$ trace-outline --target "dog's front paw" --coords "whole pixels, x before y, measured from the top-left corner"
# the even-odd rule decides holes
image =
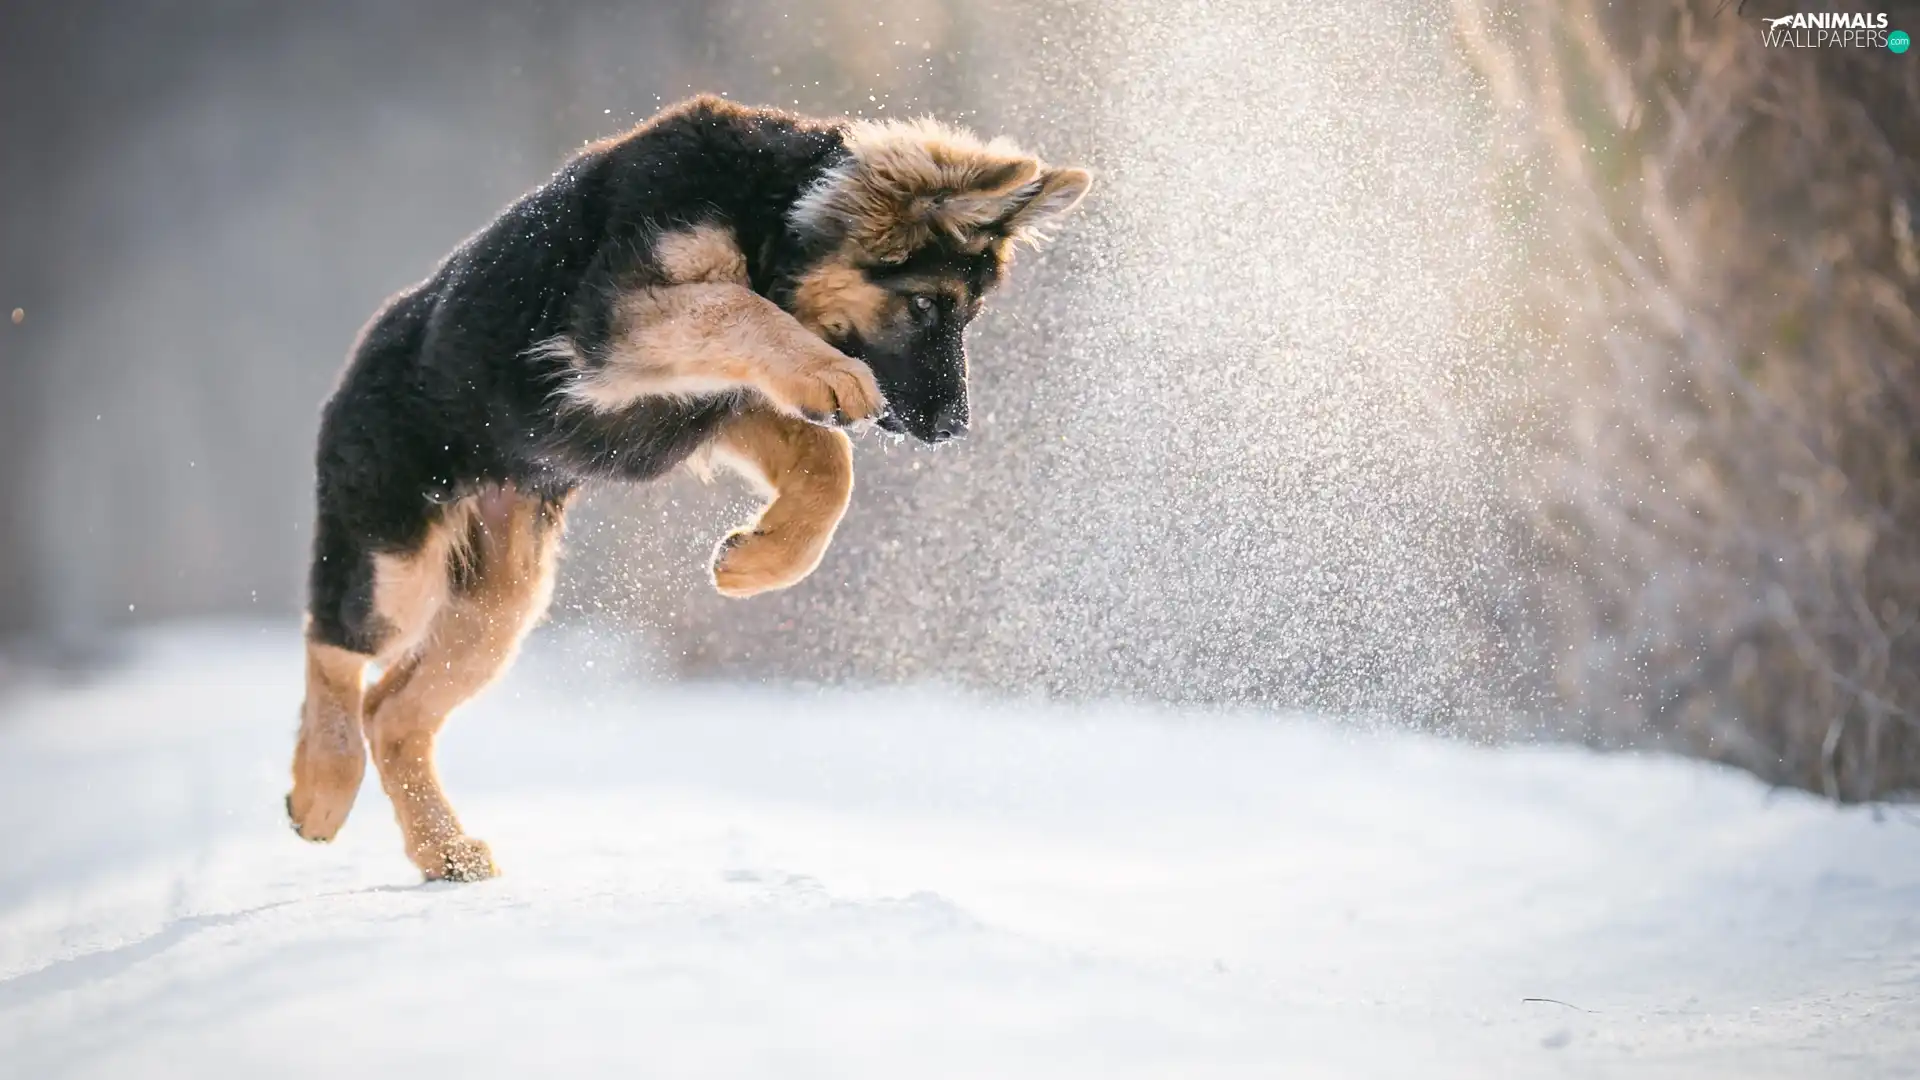
[[[730,598],[747,598],[761,593],[790,587],[806,577],[818,563],[822,552],[813,545],[786,534],[740,529],[723,538],[716,549],[712,568],[715,590]]]
[[[886,402],[869,367],[861,361],[832,350],[826,350],[824,355],[806,362],[771,389],[777,405],[815,424],[839,427],[878,418],[886,412]]]

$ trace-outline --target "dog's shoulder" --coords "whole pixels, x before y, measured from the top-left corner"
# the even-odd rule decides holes
[[[459,307],[479,306],[565,316],[559,297],[591,303],[611,286],[638,277],[662,282],[744,280],[753,255],[784,230],[787,209],[841,151],[845,124],[703,95],[670,106],[629,131],[583,146],[544,182],[509,205],[445,259],[431,281],[432,292]]]
[[[585,352],[600,344],[621,296],[660,286],[696,283],[727,283],[765,290],[770,254],[784,239],[787,212],[803,190],[819,178],[842,148],[844,124],[702,95],[669,107],[629,131],[584,147],[554,179],[549,197],[577,208],[601,238],[597,258],[578,296],[570,330]]]
[[[576,160],[604,159],[619,166],[712,179],[719,172],[729,172],[763,176],[796,170],[817,172],[823,159],[841,146],[846,122],[816,118],[774,108],[745,105],[713,95],[699,95],[668,107],[627,132],[587,145]]]
[[[816,181],[843,150],[845,124],[770,108],[747,106],[708,94],[673,105],[630,132],[588,147],[581,156],[581,164],[602,178],[613,233],[632,231],[650,238],[705,226],[724,228],[749,255],[785,229],[785,214],[804,189]],[[677,242],[661,250],[670,257]]]

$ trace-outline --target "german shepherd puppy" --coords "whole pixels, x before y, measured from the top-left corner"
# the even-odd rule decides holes
[[[820,562],[852,493],[851,443],[841,428],[869,421],[931,444],[965,434],[968,409],[963,331],[1003,275],[1013,244],[1034,237],[1082,198],[1091,176],[933,122],[820,121],[703,96],[669,109],[626,135],[589,146],[450,255],[428,279],[392,298],[364,329],[321,420],[317,457],[317,520],[309,584],[306,689],[286,810],[302,838],[329,841],[343,824],[362,780],[368,745],[413,861],[429,879],[477,880],[496,873],[488,846],[464,834],[434,770],[434,740],[448,713],[501,675],[548,604],[564,509],[587,480],[650,480],[681,464],[722,463],[761,486],[770,499],[754,521],[721,540],[711,566],[717,591],[738,598],[798,583]],[[369,663],[382,674],[363,689]]]

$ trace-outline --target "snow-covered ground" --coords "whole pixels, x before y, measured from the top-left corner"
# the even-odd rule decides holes
[[[1883,1077],[1920,1075],[1920,831],[1912,818],[1833,808],[1702,764],[1544,748],[1493,751],[1405,734],[1365,734],[1302,718],[1173,715],[1138,708],[994,705],[935,690],[850,693],[635,684],[596,676],[578,651],[548,635],[512,677],[452,725],[442,768],[471,832],[490,841],[506,876],[477,886],[419,885],[382,797],[370,782],[338,843],[310,847],[287,831],[281,805],[301,663],[291,634],[178,631],[146,643],[133,667],[82,686],[16,688],[0,709],[0,1077],[650,1076],[655,1077]]]

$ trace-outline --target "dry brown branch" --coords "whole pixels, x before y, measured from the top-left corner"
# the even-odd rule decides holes
[[[1528,178],[1539,199],[1515,231],[1534,240],[1534,316],[1560,340],[1559,362],[1539,364],[1533,413],[1550,417],[1539,460],[1515,482],[1552,557],[1538,600],[1555,618],[1555,684],[1605,739],[1665,739],[1842,800],[1876,798],[1920,788],[1920,468],[1920,270],[1911,221],[1920,193],[1920,66],[1874,49],[1766,49],[1756,11],[1707,0],[1650,0],[1621,4],[1527,0],[1516,7],[1455,0],[1459,36],[1513,134],[1507,167]]]

